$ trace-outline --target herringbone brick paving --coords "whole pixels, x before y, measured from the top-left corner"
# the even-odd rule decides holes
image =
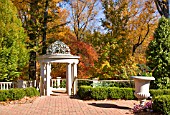
[[[32,103],[17,104],[1,105],[0,106],[0,115],[126,115],[128,114],[129,115],[133,113],[130,111],[133,106],[134,103],[139,103],[139,102],[132,100],[113,100],[97,101],[93,100],[87,101],[83,101],[79,99],[73,98],[71,98],[65,94],[66,95],[52,96],[44,96],[36,98]]]

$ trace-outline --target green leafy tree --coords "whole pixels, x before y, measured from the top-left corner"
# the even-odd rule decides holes
[[[96,65],[96,70],[97,75],[95,75],[101,79],[128,79],[129,73],[128,73],[126,68],[128,68],[129,67],[125,67],[130,65],[131,61],[129,61],[130,51],[131,53],[130,39],[129,41],[127,37],[128,35],[127,23],[129,19],[128,15],[122,15],[124,12],[127,6],[127,2],[118,3],[111,0],[107,1],[102,2],[102,4],[104,9],[105,19],[102,20],[102,25],[105,29],[107,32],[107,33],[102,35],[100,34],[95,33],[96,35],[94,36],[99,36],[95,39],[98,41],[95,42],[101,44],[100,45],[96,47],[98,51],[99,55],[99,61]],[[100,37],[100,43],[99,43],[98,39],[96,39]]]
[[[162,17],[159,21],[159,23],[157,29],[155,31],[154,36],[154,40],[149,43],[148,49],[146,53],[147,53],[147,64],[153,71],[153,75],[156,79],[153,84],[153,87],[156,88],[166,88],[170,87],[169,81],[170,71],[169,72],[170,68],[170,24],[169,20],[164,17]]]
[[[12,81],[16,79],[21,75],[22,71],[23,67],[24,68],[28,61],[28,50],[26,49],[25,40],[27,36],[26,35],[22,26],[21,20],[18,19],[17,15],[17,11],[15,7],[10,0],[1,0],[0,3],[0,45],[0,81]]]

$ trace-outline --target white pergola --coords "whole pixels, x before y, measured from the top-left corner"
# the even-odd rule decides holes
[[[51,64],[54,63],[65,63],[67,64],[66,71],[66,91],[68,94],[69,95],[75,95],[77,90],[77,87],[75,82],[75,78],[77,78],[77,65],[79,62],[79,56],[74,56],[70,54],[70,50],[68,46],[62,42],[60,41],[56,41],[48,47],[45,55],[42,55],[38,57],[38,60],[40,64],[41,72],[40,70],[40,75],[42,80],[40,80],[45,82],[41,82],[41,86],[40,91],[41,95],[45,95],[50,96],[51,93],[52,95],[51,78],[51,74],[50,76],[51,70]],[[45,87],[42,87],[43,86]]]

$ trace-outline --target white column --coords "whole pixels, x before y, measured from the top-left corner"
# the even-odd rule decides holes
[[[66,80],[67,86],[67,91],[68,95],[71,95],[71,91],[72,83],[71,75],[72,77],[71,70],[71,63],[68,63],[67,66],[67,73],[66,71],[67,75],[66,78],[67,76],[67,82]]]
[[[66,67],[66,92],[68,95],[68,64]]]
[[[73,67],[74,69],[73,74],[74,84],[73,88],[74,86],[74,90],[73,94],[75,95],[77,91],[77,63],[74,63]]]
[[[57,77],[57,88],[61,88],[60,85],[61,77]]]
[[[73,90],[74,86],[74,67],[72,63],[71,65],[71,92],[74,92],[74,88]]]
[[[51,69],[51,64],[48,62],[46,66],[46,87],[47,89],[46,90],[47,94],[46,92],[47,96],[50,96],[51,92],[50,82],[51,80],[51,75],[50,77]]]
[[[44,67],[44,63],[40,63],[40,95],[44,95],[44,74],[45,68]]]

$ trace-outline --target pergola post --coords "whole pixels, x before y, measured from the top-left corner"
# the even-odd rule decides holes
[[[40,95],[44,95],[44,78],[45,66],[43,65],[45,65],[42,61],[40,64]]]
[[[66,84],[67,82],[67,91],[68,95],[71,95],[72,81],[72,75],[71,71],[72,73],[71,68],[71,63],[68,63],[67,66],[67,70],[66,75],[67,73],[66,77],[68,78],[66,78],[67,80]]]
[[[78,62],[76,63],[74,63],[73,66],[73,77],[74,81],[72,82],[74,82],[73,89],[74,87],[73,94],[74,95],[75,95],[77,91],[77,66]]]
[[[51,70],[51,63],[48,62],[46,66],[46,92],[47,96],[50,96],[51,92],[50,82],[51,80],[51,74],[50,76]]]

